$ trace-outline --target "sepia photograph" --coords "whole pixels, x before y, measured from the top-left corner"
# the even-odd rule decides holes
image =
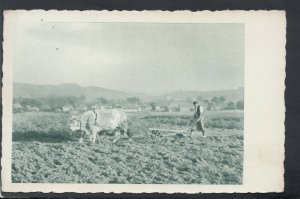
[[[244,185],[245,165],[245,96],[247,88],[245,81],[246,23],[236,21],[228,22],[204,21],[200,22],[135,20],[106,20],[101,19],[101,11],[97,19],[88,20],[87,15],[78,20],[47,11],[24,11],[8,13],[15,21],[9,47],[10,51],[9,76],[10,102],[11,120],[10,133],[11,144],[10,171],[8,175],[12,184],[83,184],[154,185]],[[123,16],[120,12],[116,13],[111,16]],[[17,18],[24,15],[23,19]]]

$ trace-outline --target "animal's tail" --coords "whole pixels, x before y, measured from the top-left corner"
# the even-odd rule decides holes
[[[127,132],[126,132],[128,136],[128,137],[132,138],[132,134],[130,130],[128,129],[127,128]]]

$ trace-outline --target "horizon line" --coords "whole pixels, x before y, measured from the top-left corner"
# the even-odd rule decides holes
[[[67,82],[69,83],[51,84],[47,83],[43,84],[32,83],[16,81],[13,81],[13,83],[26,84],[44,86],[48,85],[49,86],[54,86],[69,85],[67,84],[72,85],[72,84],[83,88],[94,87],[103,89],[108,90],[123,92],[130,94],[139,94],[152,95],[153,97],[153,93],[136,92],[126,91],[117,89],[105,88],[100,86],[92,85],[85,86],[77,83]],[[244,89],[244,86],[238,86],[234,88],[228,88],[209,90],[196,90],[180,89],[169,91],[163,91],[158,95],[165,95],[174,92],[182,91],[187,92],[212,92],[228,90],[233,90]],[[154,94],[154,96],[157,96],[157,94]]]

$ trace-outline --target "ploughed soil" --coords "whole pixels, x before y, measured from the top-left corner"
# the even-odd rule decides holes
[[[178,136],[162,140],[152,139],[147,133],[147,128],[152,127],[175,129],[184,128],[189,116],[167,115],[151,116],[132,115],[130,125],[133,136],[132,140],[123,138],[113,145],[113,137],[102,136],[100,142],[92,144],[87,141],[82,143],[78,143],[78,137],[71,136],[65,127],[67,115],[52,115],[37,116],[20,114],[14,116],[13,148],[12,153],[12,183],[95,183],[105,184],[109,183],[152,184],[242,184],[243,162],[243,114],[231,114],[219,114],[207,119],[207,137],[197,133],[193,134],[192,139]]]

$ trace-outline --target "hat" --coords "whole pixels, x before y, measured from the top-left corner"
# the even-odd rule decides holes
[[[198,103],[197,101],[193,101],[193,103],[194,105]]]

